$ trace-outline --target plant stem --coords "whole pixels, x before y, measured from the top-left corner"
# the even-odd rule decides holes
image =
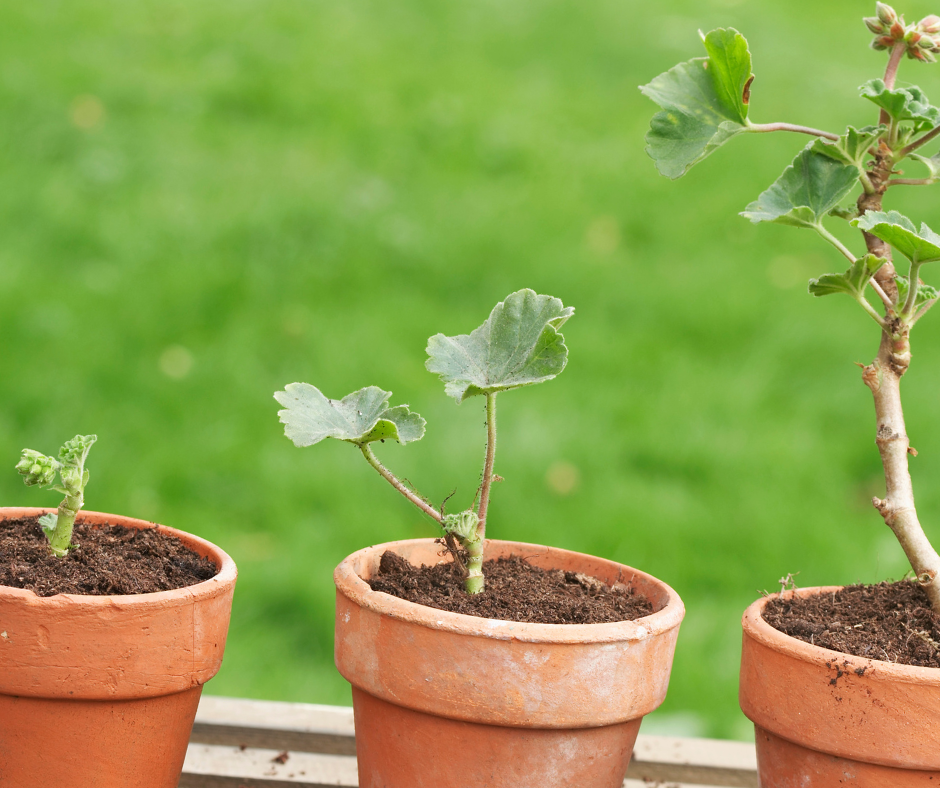
[[[885,84],[886,89],[891,90],[894,86],[899,65],[908,45],[903,41],[896,42],[891,51],[883,80]],[[885,125],[889,125],[890,121],[890,117],[886,110],[882,109],[879,115],[879,124]]]
[[[894,305],[879,283],[873,277],[869,279],[868,284],[875,290],[888,312],[893,312],[894,308]]]
[[[397,490],[421,510],[441,524],[442,518],[441,514],[416,493],[409,489],[382,464],[373,453],[368,443],[362,443],[359,447],[363,455],[372,467]]]
[[[887,186],[904,185],[920,186],[921,185],[931,185],[936,182],[934,178],[913,179],[899,178],[894,178],[887,181]]]
[[[828,139],[836,142],[840,139],[839,135],[810,127],[782,122],[766,124],[747,124],[746,131],[759,133],[781,131],[788,131],[807,134]]]
[[[938,299],[933,299],[924,304],[913,317],[910,321],[910,325],[912,326],[936,303]]]
[[[889,309],[889,319],[883,323],[878,355],[871,364],[863,368],[862,380],[873,393],[876,416],[876,440],[884,470],[886,491],[884,499],[873,498],[872,503],[895,534],[911,565],[924,587],[934,611],[940,611],[940,557],[927,539],[917,517],[909,468],[910,443],[906,431],[900,395],[900,380],[909,366],[911,357],[909,339],[910,325],[891,317]],[[857,203],[860,216],[870,210],[880,211],[892,164],[891,153],[879,151],[871,173],[876,192],[861,194]],[[888,260],[873,276],[892,303],[899,301],[890,247],[870,233],[863,233],[868,252]],[[892,61],[897,50],[896,46],[892,53]]]
[[[58,507],[57,513],[56,526],[52,534],[49,538],[49,545],[53,554],[59,557],[65,556],[70,548],[74,524],[76,518],[83,505],[83,494],[80,489],[77,493],[69,492]]]
[[[883,329],[886,328],[886,324],[885,320],[862,295],[859,295],[857,300],[863,308]]]
[[[493,473],[496,445],[496,393],[486,393],[486,408],[487,442],[482,481],[480,491],[480,499],[478,511],[479,522],[477,532],[481,541],[485,538],[486,520],[489,498],[493,477]]]
[[[940,135],[940,125],[898,151],[896,155],[896,160],[899,161],[907,156],[911,153]]]
[[[854,263],[857,259],[855,255],[820,223],[820,224],[813,225],[821,237],[832,245],[849,260]]]
[[[919,289],[919,272],[920,264],[912,262],[909,273],[908,288],[907,298],[901,312],[901,318],[908,318],[913,314],[917,293]]]
[[[468,556],[466,567],[466,577],[464,583],[465,590],[469,594],[475,594],[484,590],[485,580],[482,570],[484,539],[478,532],[476,538],[464,541],[464,545],[467,550]]]
[[[863,369],[863,380],[873,393],[877,423],[876,441],[882,460],[885,475],[886,489],[885,499],[873,498],[872,502],[897,537],[915,573],[924,586],[934,610],[940,612],[940,557],[926,537],[917,517],[908,462],[910,443],[906,431],[900,397],[900,379],[909,364],[910,354],[907,334],[895,339],[883,331],[878,355],[874,362]]]

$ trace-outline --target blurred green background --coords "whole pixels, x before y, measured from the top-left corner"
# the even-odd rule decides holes
[[[24,445],[49,453],[75,432],[97,432],[87,507],[164,522],[218,542],[235,557],[241,572],[225,664],[209,693],[337,704],[349,703],[349,690],[332,666],[332,569],[346,554],[373,542],[435,534],[435,528],[374,475],[352,447],[333,442],[300,451],[283,437],[272,393],[290,381],[310,381],[335,398],[369,383],[382,386],[428,418],[428,435],[419,445],[378,447],[381,458],[437,502],[456,488],[454,507],[472,498],[484,447],[482,398],[457,407],[423,366],[426,337],[469,332],[509,292],[528,285],[578,308],[564,330],[572,358],[558,381],[501,398],[500,443],[489,534],[603,555],[643,569],[671,583],[687,605],[668,698],[644,730],[741,738],[751,735],[736,701],[741,611],[788,571],[803,586],[896,578],[906,571],[903,555],[867,500],[882,489],[871,402],[853,363],[872,360],[879,340],[875,326],[847,297],[815,301],[805,293],[806,278],[846,266],[808,231],[753,226],[735,214],[772,182],[808,139],[779,133],[737,139],[676,183],[660,177],[642,149],[653,106],[636,89],[666,68],[703,53],[696,29],[734,25],[749,38],[756,76],[750,112],[757,123],[783,120],[833,129],[875,122],[875,110],[855,88],[884,69],[859,18],[874,11],[871,2],[478,0],[472,3],[285,0],[48,1],[0,6],[0,444],[2,501],[10,505],[55,505],[56,494],[25,489],[12,467]],[[940,319],[921,323],[914,337],[915,362],[904,386],[922,520],[940,541],[940,411]],[[890,193],[891,205],[938,227],[938,192],[904,187]],[[900,77],[940,94],[940,69],[905,62]],[[938,9],[918,3],[898,8],[913,19]]]

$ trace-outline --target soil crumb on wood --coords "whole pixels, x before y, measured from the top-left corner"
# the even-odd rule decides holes
[[[483,568],[486,584],[483,592],[471,595],[464,590],[462,574],[453,563],[416,567],[397,554],[387,551],[382,555],[378,575],[368,582],[371,588],[428,607],[485,618],[529,623],[582,624],[605,623],[634,620],[651,614],[653,610],[649,602],[626,585],[618,583],[611,587],[597,579],[583,574],[558,570],[544,570],[533,566],[518,556],[485,561]]]
[[[218,570],[214,562],[191,551],[178,538],[158,533],[156,529],[135,529],[117,525],[96,526],[75,524],[72,542],[80,546],[61,558],[51,554],[36,517],[0,520],[0,585],[28,589],[43,597],[64,593],[91,595],[121,595],[147,593],[176,589],[200,583],[216,575]]]
[[[851,655],[906,665],[940,668],[940,616],[931,609],[926,593],[916,582],[906,580],[899,582],[848,586],[834,593],[802,597],[786,594],[772,599],[764,608],[763,619],[778,630],[802,641]]]

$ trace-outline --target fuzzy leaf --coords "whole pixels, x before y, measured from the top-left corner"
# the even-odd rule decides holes
[[[927,157],[913,153],[909,154],[909,158],[918,161],[927,167],[930,174],[929,176],[931,180],[936,180],[940,175],[940,152],[931,157]]]
[[[42,530],[48,539],[50,539],[54,533],[57,525],[57,521],[58,517],[56,513],[48,513],[41,516],[38,521]]]
[[[813,143],[799,154],[776,181],[740,214],[755,223],[770,222],[800,227],[811,227],[820,224],[823,216],[836,205],[856,184],[859,173],[857,166],[842,163],[816,151]]]
[[[936,299],[940,293],[937,289],[923,283],[919,283],[915,298],[915,302],[912,309],[915,311],[928,302]],[[900,304],[905,304],[909,290],[909,278],[905,276],[896,275],[895,280],[898,288]]]
[[[567,363],[567,348],[559,329],[574,312],[573,307],[565,307],[559,299],[524,289],[508,296],[493,309],[488,319],[470,334],[449,337],[439,333],[428,340],[426,368],[441,377],[445,384],[445,392],[459,403],[467,397],[508,390],[549,380],[561,373]]]
[[[884,110],[897,121],[914,121],[915,131],[925,130],[940,125],[940,109],[931,105],[923,91],[917,85],[904,88],[887,89],[883,80],[875,78],[860,87],[860,95],[868,99]]]
[[[837,142],[821,138],[815,141],[812,147],[814,151],[844,164],[853,165],[861,169],[872,145],[885,130],[886,126],[881,125],[877,126],[867,126],[859,129],[849,126],[846,133]]]
[[[843,292],[857,299],[864,291],[872,275],[886,263],[885,259],[868,254],[855,261],[848,271],[842,274],[826,274],[809,282],[809,292],[813,295],[819,297],[835,293]]]
[[[896,211],[888,212],[869,212],[851,222],[855,226],[881,239],[899,251],[913,263],[918,264],[940,260],[940,236],[922,223],[919,233],[910,219]]]
[[[341,400],[329,400],[314,386],[304,383],[293,383],[285,386],[285,390],[275,393],[274,397],[285,409],[278,412],[280,421],[285,424],[285,435],[300,447],[312,445],[330,437],[360,445],[378,440],[391,439],[403,444],[418,440],[424,435],[426,421],[416,413],[411,413],[406,405],[389,408],[387,403],[392,394],[374,386],[366,387],[348,395]]]
[[[700,161],[737,134],[745,130],[748,111],[748,89],[751,78],[751,61],[746,40],[735,29],[714,29],[702,38],[709,57],[694,59],[678,65],[658,76],[639,89],[663,109],[653,117],[647,137],[647,151],[662,174],[674,179],[683,175],[691,166]]]
[[[82,467],[91,447],[97,441],[97,435],[76,435],[75,437],[66,441],[59,451],[59,459],[64,465],[78,468]]]

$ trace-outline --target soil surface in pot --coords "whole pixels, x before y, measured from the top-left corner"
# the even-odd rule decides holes
[[[36,517],[0,520],[0,585],[26,589],[44,597],[62,593],[90,595],[122,595],[166,591],[197,584],[215,576],[218,570],[214,562],[195,553],[174,537],[160,533],[155,529],[137,529],[116,525],[98,526],[75,524],[72,542],[79,546],[61,558],[52,555]]]
[[[779,631],[805,642],[851,655],[906,665],[940,668],[940,615],[932,610],[925,592],[916,582],[906,580],[901,582],[848,586],[834,593],[806,596],[788,595],[786,591],[769,601],[762,612],[764,620]]]
[[[634,620],[651,614],[653,610],[649,602],[623,584],[607,585],[595,578],[578,573],[534,567],[518,556],[485,561],[483,567],[486,584],[483,592],[471,595],[464,590],[462,573],[453,563],[416,567],[397,554],[387,551],[382,556],[378,574],[368,582],[371,588],[428,607],[485,618],[531,623],[586,624]]]

